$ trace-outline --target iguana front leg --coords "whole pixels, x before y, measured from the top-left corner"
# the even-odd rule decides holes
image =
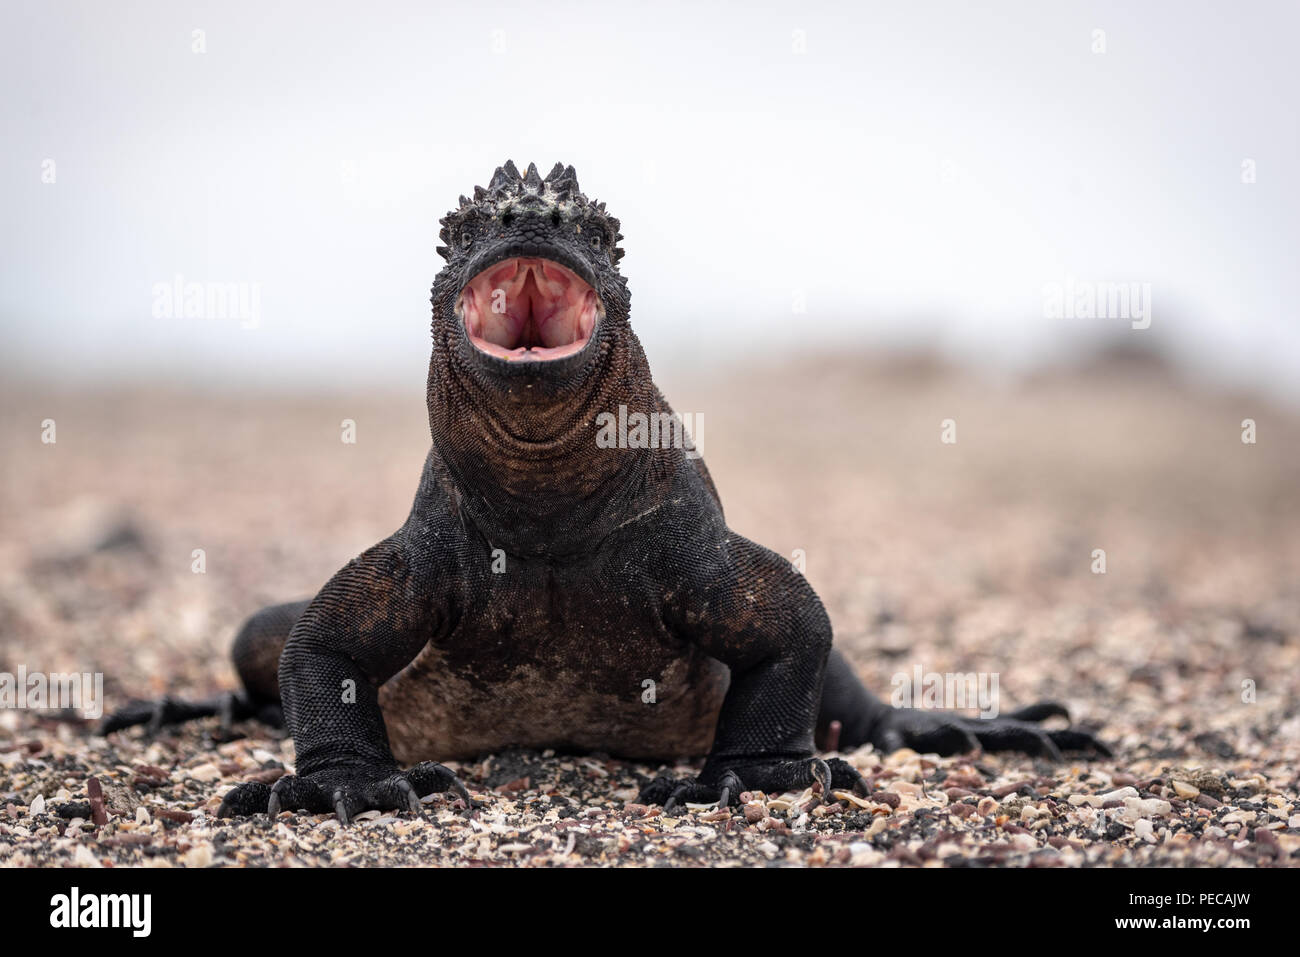
[[[363,810],[418,809],[420,796],[451,790],[472,807],[472,800],[455,773],[432,761],[401,771],[392,753],[378,700],[378,688],[413,659],[417,652],[447,624],[439,620],[449,603],[430,593],[429,585],[411,571],[403,541],[395,536],[369,549],[335,575],[312,602],[292,630],[280,660],[279,680],[286,724],[295,739],[297,774],[284,776],[273,785],[245,782],[226,795],[219,812],[221,816],[290,810],[335,814],[345,823]]]
[[[664,804],[666,810],[685,801],[736,803],[742,790],[782,791],[819,784],[824,798],[832,788],[866,790],[860,774],[843,759],[820,760],[813,755],[813,733],[833,631],[823,607],[806,580],[778,555],[726,529],[712,542],[676,555],[689,566],[680,583],[667,589],[674,597],[664,611],[669,628],[731,668],[731,682],[720,713],[712,749],[699,777],[679,781],[660,777],[644,788],[641,801]]]

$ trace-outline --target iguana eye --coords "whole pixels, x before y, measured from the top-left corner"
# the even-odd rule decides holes
[[[473,235],[471,230],[467,227],[461,230],[459,238],[460,244],[463,248],[469,247],[473,241]]]
[[[595,232],[591,236],[589,241],[593,249],[599,251],[601,248],[601,236],[599,232]]]

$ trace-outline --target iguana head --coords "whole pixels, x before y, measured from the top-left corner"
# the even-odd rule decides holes
[[[510,160],[496,170],[487,187],[475,187],[472,198],[460,196],[459,207],[441,219],[439,254],[448,261],[434,284],[435,338],[441,324],[447,347],[486,373],[547,377],[573,374],[597,353],[610,313],[625,322],[627,291],[616,265],[621,258],[619,221],[605,212],[604,204],[591,201],[580,190],[573,167],[557,163],[544,179],[532,163],[523,175]]]
[[[429,364],[427,403],[437,480],[453,491],[463,515],[490,540],[523,554],[559,554],[586,546],[593,535],[609,534],[627,516],[608,504],[670,479],[673,450],[604,449],[598,442],[600,414],[652,414],[660,402],[645,354],[629,323],[630,293],[619,271],[619,222],[580,191],[574,169],[558,163],[544,179],[531,163],[523,175],[509,161],[442,220],[440,254],[448,261],[433,283],[432,351]]]

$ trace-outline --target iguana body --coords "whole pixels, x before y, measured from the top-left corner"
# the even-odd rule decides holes
[[[509,162],[441,222],[446,265],[433,284],[433,344],[426,391],[432,444],[411,512],[401,529],[342,568],[312,601],[272,607],[249,619],[233,650],[245,691],[228,702],[236,714],[273,716],[278,703],[296,743],[297,772],[274,785],[241,784],[223,802],[223,813],[335,810],[344,820],[366,808],[418,808],[417,796],[447,789],[469,798],[451,771],[431,761],[469,757],[510,746],[596,751],[645,760],[708,754],[699,779],[654,781],[642,796],[647,802],[735,801],[742,789],[861,788],[861,778],[846,761],[814,757],[814,728],[835,729],[839,744],[954,752],[984,746],[1058,755],[1058,748],[1102,748],[1088,732],[1043,731],[1025,721],[1064,710],[1045,704],[1008,718],[980,721],[886,706],[866,691],[831,647],[831,626],[817,596],[789,561],[729,530],[708,471],[690,449],[662,440],[656,448],[603,448],[596,435],[601,414],[671,415],[629,322],[629,292],[618,270],[618,222],[580,193],[572,168],[557,166],[544,180],[531,164],[524,176]],[[105,728],[213,713],[217,705],[169,703],[150,709],[123,709]]]

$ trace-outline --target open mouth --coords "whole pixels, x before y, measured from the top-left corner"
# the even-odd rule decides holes
[[[456,308],[473,345],[483,352],[510,361],[551,361],[580,352],[590,339],[602,308],[594,289],[573,271],[554,261],[537,257],[514,257],[495,264],[472,278],[461,291]]]

